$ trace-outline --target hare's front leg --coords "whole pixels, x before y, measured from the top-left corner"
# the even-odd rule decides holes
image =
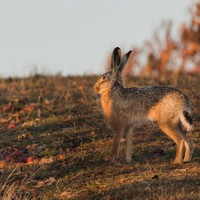
[[[119,154],[120,141],[123,134],[123,130],[115,130],[113,143],[112,147],[111,158],[111,162],[116,163],[114,162],[118,162],[117,161]]]
[[[125,158],[126,162],[131,163],[132,161],[132,140],[133,132],[132,128],[129,128],[127,129],[125,134],[126,134],[125,153]]]

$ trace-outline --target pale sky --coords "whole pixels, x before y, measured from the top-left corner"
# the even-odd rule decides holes
[[[0,0],[0,76],[28,76],[33,71],[36,65],[38,73],[52,74],[60,72],[64,75],[77,75],[96,73],[100,73],[104,71],[106,61],[108,54],[114,47],[119,46],[126,52],[135,45],[141,46],[145,40],[150,38],[156,27],[158,27],[162,19],[171,20],[174,22],[175,29],[178,35],[180,23],[186,20],[189,15],[187,6],[192,5],[193,0],[168,0],[164,1],[160,0]]]

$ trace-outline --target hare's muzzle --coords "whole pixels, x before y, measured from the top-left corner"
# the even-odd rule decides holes
[[[96,82],[93,88],[95,89],[93,90],[97,93],[99,93],[100,89],[100,86],[98,82]]]

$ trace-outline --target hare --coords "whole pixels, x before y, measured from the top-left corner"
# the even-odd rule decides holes
[[[111,162],[116,162],[118,158],[120,141],[122,136],[125,136],[125,158],[126,162],[131,163],[132,161],[132,130],[136,125],[148,122],[148,121],[157,122],[162,131],[176,143],[176,156],[173,163],[189,162],[191,160],[193,151],[193,144],[185,134],[183,128],[188,132],[192,131],[192,119],[190,109],[190,102],[187,96],[175,88],[167,86],[153,86],[141,87],[125,88],[123,85],[122,72],[132,51],[130,51],[121,57],[121,51],[119,47],[116,47],[113,51],[112,57],[111,70],[101,76],[101,78],[94,84],[94,91],[100,94],[101,104],[105,120],[115,134],[111,154]],[[185,145],[185,154],[183,160],[184,147]]]

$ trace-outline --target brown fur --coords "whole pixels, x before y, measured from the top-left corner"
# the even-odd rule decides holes
[[[101,99],[101,103],[103,112],[106,119],[108,120],[112,118],[112,101],[110,97],[109,96],[109,90],[105,90],[102,94]]]
[[[176,113],[181,112],[184,105],[183,99],[176,93],[170,93],[165,96],[156,104],[151,108],[150,109],[148,113],[148,118],[153,121],[157,121],[159,123],[163,123],[170,119],[170,121],[174,120],[174,123],[177,123],[179,119],[179,117]]]
[[[193,145],[192,143],[182,130],[181,125],[188,131],[192,131],[192,119],[190,115],[190,103],[188,97],[175,88],[164,86],[153,86],[133,88],[123,88],[122,71],[126,63],[131,52],[131,50],[121,58],[121,52],[119,48],[114,48],[113,54],[112,71],[104,74],[94,85],[94,90],[101,95],[101,102],[103,113],[107,123],[114,132],[115,133],[113,143],[112,150],[111,161],[117,161],[119,152],[120,141],[122,136],[125,135],[126,142],[125,157],[126,161],[130,163],[132,160],[132,130],[136,125],[152,121],[156,122],[165,134],[169,136],[176,144],[176,156],[174,162],[175,163],[187,162],[191,160],[193,151]],[[185,145],[185,155],[183,160],[184,147]]]

